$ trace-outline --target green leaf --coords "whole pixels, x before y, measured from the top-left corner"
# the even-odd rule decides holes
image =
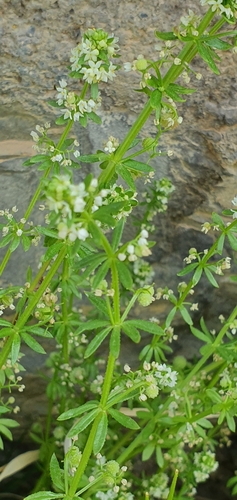
[[[183,276],[189,273],[195,269],[198,265],[197,261],[196,263],[192,263],[186,266],[183,270],[176,274],[179,276]]]
[[[136,190],[136,187],[134,182],[132,176],[127,168],[125,168],[123,164],[118,164],[116,168],[116,171],[122,178],[130,188],[134,191]]]
[[[105,442],[107,434],[108,428],[108,422],[107,413],[103,412],[97,428],[95,438],[94,436],[93,451],[95,455],[100,452]]]
[[[64,494],[51,492],[52,491],[42,491],[40,492],[34,493],[24,498],[24,500],[51,500],[64,497]]]
[[[4,435],[5,437],[11,441],[13,440],[12,434],[10,430],[5,426],[0,423],[0,433]]]
[[[93,409],[97,408],[99,403],[96,401],[90,401],[86,403],[77,408],[71,409],[64,412],[57,418],[57,420],[62,421],[77,417],[85,412],[87,412]]]
[[[164,464],[164,459],[161,447],[157,445],[156,448],[156,461],[159,467],[162,468]]]
[[[164,332],[162,328],[158,325],[157,324],[150,321],[148,321],[139,319],[137,320],[130,320],[126,321],[126,324],[129,324],[136,327],[137,328],[149,333],[156,335],[160,335],[158,336],[164,335]]]
[[[204,418],[200,418],[200,419],[195,422],[198,424],[198,425],[207,429],[213,428],[213,424],[208,419]]]
[[[14,421],[16,420],[5,418],[1,418],[0,420],[0,424],[10,428],[14,428],[19,426],[18,422]]]
[[[28,160],[27,161],[31,164],[33,164],[40,163],[49,159],[49,156],[48,155],[44,155],[38,154],[40,155],[36,155],[32,157]]]
[[[54,486],[60,490],[64,491],[64,483],[62,479],[62,477],[63,471],[61,470],[57,459],[55,453],[53,453],[53,454],[50,461],[50,475]]]
[[[150,98],[150,104],[152,108],[160,110],[161,106],[162,93],[157,89],[153,91]]]
[[[59,108],[62,106],[58,104],[57,101],[53,100],[48,100],[47,103],[48,104],[53,107]]]
[[[78,434],[84,430],[94,421],[97,416],[101,411],[101,409],[97,407],[96,409],[90,411],[89,413],[85,415],[75,424],[73,426],[70,430],[68,434],[68,438],[73,437]]]
[[[217,253],[221,255],[222,254],[225,240],[225,235],[223,232],[219,238],[218,237],[217,244],[217,248],[216,246]]]
[[[60,117],[55,120],[55,124],[58,125],[63,125],[67,123],[68,119],[66,119],[65,120],[64,115],[61,115]]]
[[[42,346],[32,337],[27,333],[25,332],[21,332],[21,336],[25,343],[34,351],[41,354],[46,354],[46,353]]]
[[[189,313],[185,307],[186,306],[181,305],[179,308],[179,310],[184,320],[188,325],[192,325],[193,323],[192,319]]]
[[[213,403],[222,403],[222,399],[220,395],[216,392],[216,389],[206,389],[206,393],[209,398],[210,398]]]
[[[11,322],[9,322],[5,320],[0,318],[0,326],[5,326],[11,328],[12,328],[12,326]]]
[[[205,334],[201,331],[196,328],[195,328],[192,326],[190,326],[190,328],[194,336],[198,338],[206,343],[210,344],[211,342],[210,338]]]
[[[163,32],[155,31],[155,36],[160,39],[165,40],[177,40],[177,36],[172,32]]]
[[[174,498],[175,490],[178,477],[179,472],[176,468],[174,475],[170,488],[169,495],[168,494],[167,500],[173,500]]]
[[[87,163],[93,163],[102,161],[106,159],[107,157],[106,153],[98,153],[100,154],[83,155],[79,157],[80,162]]]
[[[197,91],[195,90],[197,89],[192,89],[184,87],[180,85],[172,83],[170,83],[168,87],[168,88],[173,90],[174,92],[182,94],[191,94]]]
[[[138,172],[149,173],[154,171],[154,169],[147,164],[133,160],[126,160],[126,158],[123,162],[123,165],[127,167],[127,168]]]
[[[25,252],[28,251],[31,246],[31,239],[23,233],[21,236],[21,241],[23,248]]]
[[[179,96],[179,95],[172,87],[168,86],[165,90],[165,93],[174,101],[180,102],[184,102],[187,101]]]
[[[89,113],[87,113],[88,118],[89,118],[94,122],[99,125],[103,122],[102,121],[100,117],[94,112],[93,111]]]
[[[36,326],[32,325],[34,326],[28,326],[24,328],[24,330],[32,334],[40,336],[46,338],[53,338],[53,336],[47,329],[40,327]]]
[[[89,344],[86,349],[84,356],[85,359],[92,355],[98,348],[110,332],[112,328],[112,326],[110,326],[106,328],[97,333],[93,339]]]
[[[43,262],[50,260],[58,254],[62,248],[64,244],[64,243],[60,241],[55,243],[48,248],[43,258]]]
[[[77,265],[77,270],[83,269],[84,268],[88,268],[89,270],[89,274],[91,274],[93,270],[101,264],[107,257],[107,255],[105,254],[100,254],[96,253],[98,254],[90,254],[90,255],[83,258],[81,260]],[[83,276],[85,272],[88,272],[86,270],[83,274]]]
[[[150,459],[155,450],[155,446],[153,442],[151,442],[147,444],[143,450],[142,455],[142,461],[146,461]]]
[[[224,229],[225,227],[225,226],[222,219],[217,213],[213,212],[212,215],[212,220],[216,225],[220,226],[221,229]]]
[[[37,231],[42,234],[50,237],[56,239],[58,239],[58,232],[54,230],[41,226],[37,226]]]
[[[115,326],[113,329],[110,339],[110,343],[109,346],[110,350],[110,354],[116,358],[117,359],[119,355],[120,351],[120,328],[119,326]]]
[[[93,288],[95,289],[99,286],[101,282],[106,276],[107,275],[110,268],[110,262],[107,260],[102,264],[96,272],[96,274],[93,280]]]
[[[109,321],[105,320],[95,319],[97,320],[89,320],[79,326],[76,331],[76,334],[79,334],[85,331],[95,330],[95,329],[107,326],[111,326],[112,329],[112,326]]]
[[[138,343],[140,342],[141,337],[139,332],[136,327],[130,324],[129,321],[122,323],[122,329],[123,331],[133,342]]]
[[[206,266],[204,269],[204,272],[208,280],[214,287],[219,288],[219,286],[217,282],[214,277],[210,271]]]
[[[124,427],[129,429],[136,430],[140,428],[138,424],[130,417],[126,415],[125,415],[119,411],[111,408],[111,409],[108,410],[108,412],[112,417],[115,420]]]
[[[3,237],[0,243],[0,248],[2,248],[6,246],[13,238],[13,234],[7,234],[7,235]]]
[[[21,340],[20,336],[18,333],[14,333],[14,335],[11,350],[11,356],[12,364],[13,366],[16,362],[18,358],[20,350]]]
[[[100,298],[101,297],[96,297],[95,295],[91,293],[87,293],[86,295],[91,303],[98,309],[100,313],[102,313],[107,317],[109,317],[107,308],[104,299]]]
[[[237,251],[237,238],[230,232],[228,232],[227,235],[227,237],[231,246],[233,249],[233,250]]]
[[[12,334],[14,335],[15,333],[13,327],[9,327],[11,328],[2,328],[0,331],[0,338],[1,338],[12,335]]]
[[[125,263],[118,260],[116,260],[116,265],[118,272],[120,281],[126,290],[131,290],[133,286],[133,281],[132,276],[126,264]]]
[[[193,285],[196,285],[200,280],[203,272],[203,268],[199,265],[196,270],[194,274],[192,279],[193,283]]]
[[[177,310],[175,306],[174,308],[172,308],[167,317],[166,320],[165,325],[166,323],[166,328],[168,328],[172,322],[176,313],[176,309]]]
[[[92,83],[90,87],[91,94],[91,98],[96,101],[98,96],[98,83]]]
[[[18,247],[20,243],[21,239],[20,237],[16,236],[15,236],[11,244],[10,245],[9,249],[11,253],[12,252],[13,253]]]
[[[205,41],[206,44],[213,48],[220,50],[228,50],[232,48],[232,45],[218,38],[209,38],[211,39],[206,38]]]
[[[213,59],[211,50],[204,42],[202,43],[198,41],[197,42],[197,48],[199,53],[203,60],[207,63],[210,68],[215,74],[219,75],[220,73]]]
[[[236,429],[236,425],[234,417],[232,416],[227,412],[226,414],[226,418],[228,426],[230,430],[230,431],[234,433]]]
[[[120,219],[117,224],[113,231],[111,246],[114,252],[115,251],[116,251],[119,246],[123,232],[125,222],[125,218],[124,217]]]

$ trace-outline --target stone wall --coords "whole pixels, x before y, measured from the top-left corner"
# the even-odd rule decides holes
[[[201,12],[200,4],[193,0],[122,0],[114,2],[109,0],[2,0],[0,4],[0,34],[2,47],[0,57],[1,76],[0,109],[0,208],[11,207],[17,203],[19,214],[23,213],[37,184],[38,174],[35,170],[23,167],[21,162],[33,153],[29,132],[37,125],[48,121],[53,122],[53,111],[47,104],[47,100],[55,97],[55,86],[62,77],[66,77],[70,51],[80,41],[80,35],[90,26],[100,27],[119,37],[121,50],[121,63],[132,60],[141,53],[148,58],[152,58],[156,41],[154,30],[170,30],[189,9]],[[201,251],[211,243],[213,237],[200,232],[200,224],[210,219],[211,213],[231,206],[231,201],[237,192],[236,180],[237,174],[237,89],[236,70],[237,54],[224,52],[220,76],[211,73],[199,56],[193,61],[193,69],[203,73],[203,80],[192,80],[189,86],[197,88],[197,92],[187,97],[187,102],[179,107],[179,114],[185,118],[181,126],[163,136],[160,147],[174,150],[173,158],[161,157],[154,160],[157,178],[167,176],[173,181],[175,188],[167,214],[155,218],[157,242],[152,257],[157,286],[169,285],[172,289],[177,282],[176,273],[182,268],[183,260],[192,245]],[[145,96],[133,92],[139,81],[135,74],[125,73],[121,68],[120,75],[112,82],[101,87],[102,103],[101,116],[104,124],[99,128],[91,122],[86,130],[76,129],[82,154],[95,152],[111,133],[121,140],[141,109]],[[221,313],[227,313],[236,300],[233,285],[228,278],[224,278],[221,290],[216,290],[210,297],[210,287],[204,280],[197,295],[202,312],[210,323]],[[17,250],[1,281],[0,287],[9,283],[20,284],[25,281],[25,272],[29,264],[36,268],[41,252],[39,248],[26,255]],[[151,314],[164,316],[164,306],[156,303]],[[151,121],[142,133],[144,137],[154,132]],[[186,354],[193,352],[193,347],[185,341]],[[56,138],[59,132],[55,125],[51,130]],[[177,347],[180,353],[185,347],[182,341]],[[34,220],[40,221],[40,214],[35,211]],[[182,340],[182,326],[177,323]],[[5,253],[1,250],[0,257]]]

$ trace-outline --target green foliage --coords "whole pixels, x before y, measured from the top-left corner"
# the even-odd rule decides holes
[[[230,267],[229,246],[232,253],[237,251],[237,224],[235,208],[225,210],[221,216],[213,212],[210,222],[203,223],[202,231],[219,230],[211,248],[202,252],[192,247],[178,276],[190,280],[178,283],[176,292],[167,287],[155,289],[155,279],[149,259],[154,242],[150,241],[150,234],[155,231],[155,217],[165,211],[174,187],[169,179],[152,180],[154,173],[153,158],[167,154],[159,149],[160,135],[179,125],[182,121],[175,106],[196,91],[176,82],[185,70],[185,78],[195,72],[190,64],[197,53],[218,76],[219,51],[232,49],[237,31],[220,32],[220,28],[226,21],[232,24],[236,9],[235,2],[223,2],[213,11],[211,7],[201,20],[191,11],[172,32],[155,32],[163,46],[157,60],[151,61],[140,55],[130,66],[141,75],[140,88],[136,90],[145,94],[146,104],[122,142],[111,135],[101,151],[91,154],[81,154],[77,139],[68,136],[75,121],[85,128],[89,118],[99,126],[100,82],[112,81],[118,66],[110,59],[118,57],[117,39],[100,29],[89,29],[83,36],[83,42],[73,49],[70,60],[69,76],[76,79],[80,93],[68,91],[66,79],[60,80],[56,99],[49,102],[60,114],[55,123],[64,129],[57,144],[50,137],[50,125],[38,126],[31,132],[37,154],[23,164],[27,167],[35,167],[44,173],[23,219],[18,222],[15,215],[16,208],[0,210],[2,218],[0,248],[8,247],[0,267],[1,276],[12,254],[21,243],[25,253],[42,238],[44,245],[37,274],[28,269],[24,285],[0,289],[0,315],[9,308],[12,318],[1,318],[0,387],[1,391],[0,448],[5,438],[12,440],[11,430],[18,424],[6,414],[17,414],[19,408],[15,404],[15,391],[23,392],[21,358],[25,343],[35,353],[46,354],[44,339],[50,339],[55,347],[46,360],[48,382],[46,393],[49,400],[46,430],[37,421],[29,433],[41,447],[40,453],[42,474],[38,484],[42,490],[28,496],[27,500],[121,498],[153,499],[154,491],[162,498],[173,500],[177,489],[177,498],[191,498],[199,482],[205,481],[217,467],[214,450],[220,440],[230,443],[225,431],[235,432],[237,411],[237,345],[235,337],[237,329],[237,306],[225,319],[221,314],[219,332],[207,328],[203,317],[197,327],[195,312],[199,305],[193,301],[192,294],[208,282],[212,287],[221,289],[221,277]],[[197,338],[201,345],[197,359],[187,360],[182,356],[174,356],[176,314],[183,325],[184,332]],[[48,210],[45,226],[26,225],[39,198]],[[72,171],[84,164],[98,164],[98,177],[90,173],[74,185]],[[139,460],[158,465],[158,472],[138,477],[135,465]],[[137,137],[150,116],[157,130],[141,140]],[[152,311],[162,310],[161,319],[141,311],[150,306]],[[140,201],[137,178],[145,188]],[[128,216],[134,223],[134,228],[125,229]],[[233,477],[228,483],[236,494],[236,481]],[[140,356],[135,350],[131,343],[141,344]],[[176,463],[181,463],[178,485]],[[216,14],[222,14],[222,19],[213,24]],[[159,310],[157,300],[165,301]],[[236,196],[232,203],[237,206]]]

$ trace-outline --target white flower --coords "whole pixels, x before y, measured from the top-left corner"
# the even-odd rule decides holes
[[[80,228],[79,230],[78,228],[77,235],[79,240],[85,241],[86,239],[89,235],[88,231],[84,228]]]
[[[80,152],[77,150],[75,150],[73,154],[74,154],[75,158],[78,158],[80,156]]]
[[[16,233],[18,237],[19,235],[19,238],[22,234],[24,232],[20,229],[18,229]]]
[[[126,254],[122,253],[120,253],[118,254],[118,258],[121,262],[125,260],[126,260]]]

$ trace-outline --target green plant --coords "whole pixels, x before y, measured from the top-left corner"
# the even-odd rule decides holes
[[[167,178],[151,183],[154,173],[151,160],[162,153],[157,148],[160,136],[182,122],[175,103],[184,102],[184,96],[195,91],[174,82],[182,75],[188,84],[192,73],[200,80],[200,73],[195,73],[189,64],[198,52],[214,73],[220,73],[215,62],[221,60],[216,50],[236,50],[236,30],[221,30],[224,23],[235,24],[237,10],[237,2],[201,0],[201,4],[211,6],[202,19],[191,12],[182,18],[179,27],[167,33],[155,32],[163,44],[157,61],[146,60],[141,54],[132,64],[125,63],[125,70],[137,70],[141,75],[140,91],[147,96],[146,104],[121,144],[111,135],[103,149],[89,155],[80,154],[78,140],[69,136],[75,121],[85,128],[90,119],[99,125],[101,120],[97,113],[101,100],[98,84],[113,79],[119,67],[114,61],[118,56],[118,40],[99,29],[88,29],[81,42],[72,52],[69,76],[83,86],[79,94],[69,89],[65,79],[59,82],[56,100],[49,103],[61,114],[55,123],[64,128],[57,145],[50,137],[50,125],[38,126],[32,134],[37,154],[24,163],[29,168],[35,165],[43,172],[39,185],[23,218],[18,222],[15,215],[17,208],[2,210],[2,237],[0,247],[8,247],[0,267],[1,275],[14,250],[21,244],[25,252],[43,236],[45,249],[36,277],[29,269],[26,285],[0,289],[1,313],[8,307],[16,312],[13,322],[0,318],[1,332],[1,413],[17,412],[17,406],[13,410],[14,397],[5,395],[7,391],[25,389],[18,371],[22,371],[20,347],[22,342],[38,353],[45,352],[37,338],[55,338],[56,349],[46,360],[51,373],[47,388],[49,407],[45,429],[36,424],[31,431],[32,438],[41,445],[42,473],[29,500],[44,500],[60,498],[71,500],[80,498],[129,500],[142,498],[187,499],[195,496],[197,483],[206,480],[217,467],[215,448],[226,432],[234,432],[237,409],[237,360],[235,334],[237,326],[237,306],[227,319],[221,318],[220,332],[209,332],[203,318],[199,328],[193,325],[192,312],[197,306],[191,297],[203,274],[213,287],[219,287],[217,277],[230,267],[230,258],[221,257],[226,237],[233,250],[237,250],[237,225],[235,208],[224,212],[227,222],[217,214],[212,214],[212,222],[203,224],[203,232],[218,228],[219,236],[209,250],[201,252],[191,248],[180,276],[192,275],[188,282],[180,282],[176,292],[167,288],[156,290],[151,267],[143,258],[150,256],[153,243],[148,239],[154,230],[153,221],[156,214],[165,210],[174,186]],[[166,353],[172,353],[171,342],[175,340],[172,323],[176,314],[180,314],[194,336],[202,341],[199,360],[192,364],[181,357],[175,357],[171,366],[167,364]],[[140,343],[142,331],[149,335],[149,340],[142,349],[135,369],[119,363],[120,345],[124,335],[136,344]],[[170,311],[162,325],[155,317],[148,320],[133,318],[133,307],[138,302],[141,308],[161,299],[170,301]],[[47,210],[44,226],[27,227],[26,223],[34,207],[43,197],[44,203],[40,208]],[[131,213],[136,214],[137,204],[144,209],[142,219],[135,218],[136,235],[128,242],[123,239],[124,226]],[[73,169],[78,169],[84,164],[98,163],[98,178],[89,173],[80,184],[73,181]],[[140,140],[137,136],[150,116],[157,127],[155,136]],[[144,463],[154,457],[152,473],[136,474],[136,462],[139,455]],[[147,201],[140,201],[136,191],[136,177],[148,182]],[[1,418],[0,431],[7,438],[12,438],[9,428],[15,425],[14,419]],[[101,345],[106,346],[107,358],[97,353]],[[90,304],[89,316],[85,317],[83,311],[84,304]],[[148,161],[141,161],[140,156],[145,153]],[[180,481],[175,493],[177,473]]]

